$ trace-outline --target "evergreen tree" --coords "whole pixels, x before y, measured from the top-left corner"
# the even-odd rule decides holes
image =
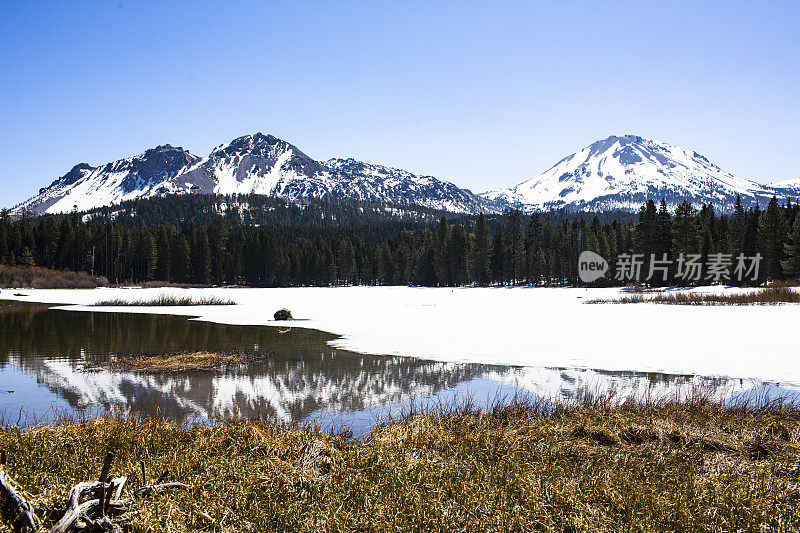
[[[7,210],[3,209],[0,213],[0,264],[7,263],[9,249],[8,236],[9,219]]]
[[[438,286],[448,286],[448,277],[447,252],[450,239],[450,232],[449,225],[445,217],[442,215],[436,236],[435,261],[435,269]]]
[[[65,217],[62,222],[59,234],[59,241],[57,247],[57,257],[56,268],[75,270],[73,251],[74,253],[75,235],[71,217]]]
[[[193,283],[202,284],[208,284],[210,280],[211,266],[211,254],[207,231],[201,230],[193,234],[195,242],[190,255],[191,255]]]
[[[550,279],[546,254],[544,249],[538,248],[535,253],[532,270],[530,282],[536,284],[542,283],[549,286]]]
[[[662,236],[662,231],[659,223],[659,219],[655,204],[652,200],[648,200],[644,206],[640,209],[638,222],[635,228],[635,252],[643,256],[642,268],[640,281],[645,281],[649,273],[651,257],[658,254]]]
[[[702,205],[698,217],[699,243],[700,247],[699,252],[701,255],[701,263],[706,266],[709,262],[709,256],[717,251],[717,243],[715,237],[716,221],[716,217],[713,205],[712,203]]]
[[[340,240],[337,252],[337,258],[336,269],[340,283],[348,284],[353,283],[355,271],[355,260],[354,249],[351,240],[347,237],[345,237]]]
[[[460,224],[455,224],[452,229],[450,241],[448,248],[448,279],[451,285],[459,286],[468,284],[471,279],[469,271],[469,240],[466,231]]]
[[[493,281],[504,284],[507,280],[507,265],[506,258],[507,244],[506,231],[504,226],[501,221],[496,227],[493,242],[491,262],[490,260]]]
[[[380,245],[378,263],[379,273],[379,282],[385,285],[390,285],[394,283],[394,280],[396,271],[396,267],[392,253],[387,243],[385,242]]]
[[[23,247],[20,262],[20,266],[28,267],[32,267],[36,266],[34,255],[32,250],[26,246],[27,247]]]
[[[181,283],[191,283],[191,270],[190,251],[188,242],[184,233],[178,233],[173,241],[170,256],[171,258],[175,281]]]
[[[485,217],[482,212],[478,217],[476,222],[475,229],[474,261],[474,271],[475,281],[480,285],[488,285],[491,279],[490,265],[491,249],[491,235]]]
[[[417,285],[426,286],[435,286],[437,283],[437,277],[435,265],[436,261],[436,255],[432,243],[432,239],[426,239],[426,244],[422,246],[418,260],[416,265],[414,278]]]
[[[156,243],[152,233],[146,229],[142,228],[139,235],[139,254],[140,264],[139,279],[146,280],[152,280],[157,261],[157,252]]]
[[[525,262],[525,238],[522,220],[522,214],[520,210],[515,209],[508,212],[507,222],[508,244],[508,263],[507,270],[512,284],[518,284],[523,277]]]
[[[217,215],[208,228],[208,236],[210,248],[212,250],[211,261],[211,282],[215,284],[220,284],[224,282],[223,260],[226,254],[226,244],[228,240],[228,226],[223,216]],[[268,265],[264,265],[265,270]]]
[[[781,205],[774,199],[763,213],[757,204],[745,210],[738,198],[730,215],[716,215],[711,204],[697,212],[684,201],[670,217],[665,201],[645,203],[635,224],[629,215],[570,213],[561,211],[525,216],[518,212],[447,219],[423,214],[420,219],[381,218],[385,205],[354,214],[338,204],[322,202],[301,208],[278,199],[251,198],[253,209],[242,211],[188,195],[184,198],[135,203],[136,216],[127,216],[116,207],[103,209],[86,218],[79,214],[33,217],[28,213],[13,221],[0,211],[0,261],[14,265],[32,265],[90,271],[116,282],[139,282],[153,279],[183,283],[245,284],[258,286],[325,285],[333,283],[453,285],[508,283],[564,284],[577,282],[577,255],[587,248],[614,262],[618,253],[671,254],[674,261],[679,254],[704,254],[703,262],[713,253],[762,254],[761,277],[750,284],[792,275],[797,249],[796,227],[800,206],[791,202]],[[178,221],[194,216],[198,222],[179,228]],[[173,219],[178,222],[150,224],[147,220]]]
[[[746,227],[746,214],[741,202],[741,196],[737,193],[734,207],[729,228],[728,251],[735,256],[743,252]]]
[[[747,256],[753,256],[760,251],[759,246],[759,228],[761,217],[761,211],[760,206],[756,203],[747,213],[745,219],[745,233],[742,245],[743,252]]]
[[[172,281],[170,266],[170,253],[169,236],[165,227],[160,227],[157,232],[156,243],[156,262],[154,274],[156,279],[164,281]]]
[[[789,278],[800,278],[800,216],[795,216],[792,230],[787,242],[784,245],[785,258],[781,263],[784,275]]]
[[[784,259],[784,244],[787,238],[787,230],[784,215],[779,205],[777,198],[773,196],[761,218],[759,230],[760,240],[760,247],[764,256],[765,276],[770,279],[781,279],[783,274],[781,263]]]
[[[672,219],[667,208],[667,205],[664,199],[662,199],[658,211],[658,222],[659,230],[657,252],[658,255],[665,254],[670,255],[672,248]]]

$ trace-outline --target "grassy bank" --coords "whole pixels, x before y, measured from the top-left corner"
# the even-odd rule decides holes
[[[728,294],[721,293],[683,292],[667,292],[654,290],[648,291],[638,291],[632,294],[610,299],[598,299],[586,300],[586,304],[612,303],[619,304],[652,303],[676,305],[775,305],[785,303],[800,303],[800,292],[787,287],[770,287],[752,291]]]
[[[81,480],[96,478],[106,449],[117,451],[113,475],[127,474],[131,490],[142,484],[139,461],[145,460],[153,478],[169,468],[169,478],[193,485],[191,492],[168,492],[139,502],[125,523],[127,531],[628,531],[632,530],[685,531],[791,530],[800,528],[800,411],[779,405],[727,408],[705,400],[615,407],[606,402],[589,400],[580,405],[549,408],[544,404],[520,403],[481,414],[465,406],[396,420],[374,429],[364,444],[311,429],[285,429],[266,422],[230,422],[210,427],[178,427],[161,419],[103,419],[0,433],[0,447],[8,452],[8,472],[37,499],[63,498],[70,486]]]

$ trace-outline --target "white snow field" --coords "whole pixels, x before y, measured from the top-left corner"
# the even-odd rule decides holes
[[[653,304],[583,304],[591,298],[612,298],[620,294],[620,289],[540,288],[524,287],[508,288],[337,287],[333,288],[234,288],[178,289],[102,288],[90,290],[2,290],[0,298],[26,301],[69,304],[66,309],[79,310],[157,313],[192,316],[196,319],[228,324],[273,325],[312,328],[342,335],[331,343],[337,347],[366,354],[400,355],[449,362],[466,362],[509,365],[688,374],[756,379],[796,385],[800,383],[800,347],[796,339],[800,318],[800,305],[754,306],[688,306]],[[172,307],[93,307],[93,303],[111,298],[143,300],[165,293],[200,296],[217,296],[235,301],[239,305]],[[292,322],[274,322],[273,313],[284,306],[290,309],[297,320]],[[707,287],[692,291],[743,291],[748,289]]]

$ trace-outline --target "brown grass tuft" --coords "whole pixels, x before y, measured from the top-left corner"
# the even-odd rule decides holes
[[[245,364],[257,360],[262,360],[264,356],[249,355],[233,353],[197,352],[188,352],[186,353],[128,356],[119,357],[106,363],[87,365],[88,368],[105,367],[119,371],[148,372],[181,372],[218,369]]]

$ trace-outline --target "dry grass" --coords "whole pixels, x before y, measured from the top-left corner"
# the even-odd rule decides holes
[[[785,303],[800,303],[800,292],[793,290],[789,287],[775,286],[742,293],[728,294],[713,294],[697,292],[656,292],[651,296],[641,292],[612,299],[598,299],[586,300],[586,304],[609,303],[618,303],[622,304],[637,303],[653,303],[679,305],[775,305]]]
[[[191,288],[209,288],[211,285],[172,282],[155,280],[151,281],[146,281],[134,285],[143,288],[180,288],[184,289]],[[119,284],[118,287],[128,287],[133,286],[130,284]]]
[[[155,297],[148,299],[136,299],[130,300],[122,298],[117,298],[99,301],[94,304],[96,306],[190,306],[213,305],[236,305],[234,301],[229,299],[216,296],[178,296],[170,294],[160,294]]]
[[[106,285],[107,279],[100,277],[93,277],[87,273],[62,270],[55,270],[39,267],[16,267],[0,264],[0,287],[9,288],[57,289],[62,288],[93,288]]]
[[[170,478],[194,485],[191,493],[167,493],[139,503],[138,512],[126,524],[126,531],[600,531],[784,531],[800,529],[800,411],[780,404],[726,408],[702,398],[680,403],[614,405],[589,399],[578,405],[519,402],[483,414],[467,406],[451,406],[434,413],[418,413],[377,426],[364,443],[312,429],[285,428],[266,422],[229,421],[220,425],[179,427],[158,417],[141,419],[115,418],[69,421],[58,425],[0,433],[0,447],[8,451],[10,472],[35,498],[62,498],[73,482],[96,478],[104,452],[113,448],[118,456],[112,473],[128,475],[132,489],[141,484],[138,461],[146,460],[152,477],[169,468]]]
[[[18,314],[22,312],[31,313],[41,312],[47,310],[51,305],[32,302],[20,302],[16,300],[8,300],[0,299],[0,315],[9,314]]]
[[[626,293],[640,294],[651,293],[657,293],[665,291],[663,288],[651,288],[639,286],[631,286],[621,289]]]
[[[798,283],[797,280],[793,280],[773,280],[767,283],[766,287],[779,288],[783,288],[798,287]]]
[[[262,360],[263,356],[257,356],[244,354],[203,352],[188,352],[186,353],[130,356],[119,357],[106,363],[87,365],[88,368],[105,367],[119,371],[148,372],[181,372],[218,369],[245,364],[257,360]]]

